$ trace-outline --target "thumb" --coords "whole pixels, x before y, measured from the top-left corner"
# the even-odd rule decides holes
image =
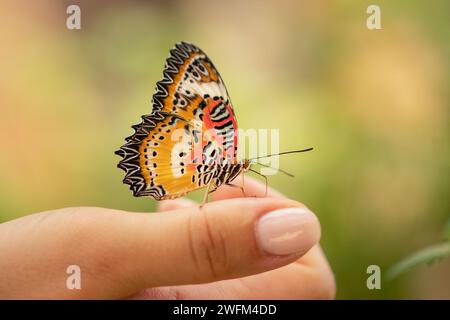
[[[78,257],[90,265],[91,281],[85,281],[85,294],[103,288],[105,294],[117,297],[130,295],[145,288],[153,287],[211,282],[231,278],[241,277],[266,271],[280,267],[295,261],[317,243],[320,237],[320,226],[316,217],[300,203],[286,199],[264,198],[240,198],[209,203],[202,207],[196,206],[171,211],[148,214],[123,212],[106,209],[89,209],[103,212],[94,215],[96,223],[88,224],[88,229],[84,232],[88,255],[78,251]],[[106,264],[109,272],[103,276],[95,276],[96,266],[100,266],[100,273],[104,272]]]

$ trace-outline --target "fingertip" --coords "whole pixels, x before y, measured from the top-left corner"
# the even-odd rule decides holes
[[[320,228],[320,224],[316,216],[305,207],[289,207],[275,210],[267,213],[260,218],[256,226],[256,237],[260,248],[266,253],[272,255],[302,255],[308,251],[319,242],[321,233]]]

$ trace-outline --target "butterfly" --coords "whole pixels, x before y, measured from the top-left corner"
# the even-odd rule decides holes
[[[190,192],[206,187],[204,203],[209,193],[213,192],[222,185],[228,185],[239,187],[245,196],[243,187],[231,183],[238,176],[249,170],[260,173],[251,169],[252,159],[237,160],[238,139],[237,132],[238,126],[233,106],[222,78],[210,59],[199,47],[186,42],[180,42],[175,45],[167,59],[162,78],[156,85],[156,92],[153,96],[151,113],[142,116],[142,122],[132,127],[135,131],[115,153],[123,158],[117,166],[125,171],[124,183],[129,185],[134,196],[152,196],[155,200],[174,199],[183,196]]]

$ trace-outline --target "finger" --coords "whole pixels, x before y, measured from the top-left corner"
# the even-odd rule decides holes
[[[325,299],[334,297],[335,291],[334,277],[330,267],[319,245],[316,245],[294,263],[268,272],[237,279],[233,279],[204,284],[153,288],[144,289],[132,298],[134,299]],[[216,200],[242,197],[242,191],[238,188],[222,186],[213,196]],[[246,193],[265,194],[265,184],[250,177],[245,177]],[[285,198],[281,193],[269,188],[267,196]],[[240,176],[234,183],[241,184]]]
[[[244,299],[243,294],[254,291],[256,295],[262,299],[270,297],[284,297],[285,300],[294,295],[299,298],[306,297],[310,292],[304,290],[300,287],[295,290],[284,290],[292,287],[288,279],[295,276],[303,278],[305,275],[302,268],[305,267],[317,270],[319,275],[323,278],[324,288],[321,293],[329,293],[322,296],[327,297],[334,296],[335,288],[335,283],[333,274],[330,266],[320,246],[316,245],[314,248],[299,258],[295,263],[296,266],[287,266],[259,275],[255,275],[251,277],[252,286],[247,283],[243,291],[235,290],[243,284],[241,282],[235,283],[230,280],[221,282],[220,289],[214,286],[210,287],[206,285],[198,286],[192,286],[195,290],[189,291],[190,288],[184,288],[178,293],[184,296],[190,292],[188,296],[194,299],[206,299],[208,291],[212,300],[215,295],[219,300],[221,293],[233,299]],[[244,186],[246,194],[264,194],[266,189],[265,183],[250,177],[246,176],[244,180]],[[219,189],[214,195],[216,200],[242,197],[242,191],[237,188],[225,187]],[[269,187],[267,193],[267,197],[286,198],[283,194]],[[234,181],[238,185],[242,185],[242,177],[240,176]],[[266,290],[258,290],[262,287],[271,287],[270,293]],[[219,296],[213,294],[218,289]],[[292,270],[298,271],[292,275]],[[284,295],[287,291],[291,294]],[[286,283],[283,279],[287,279]],[[326,288],[330,289],[327,292]],[[289,276],[284,277],[285,274]]]
[[[193,201],[189,199],[183,198],[180,198],[172,200],[167,200],[159,201],[157,205],[157,211],[161,212],[180,209],[192,207],[196,205],[196,202]]]
[[[288,200],[264,199],[238,199],[211,203],[201,208],[198,206],[169,212],[148,214],[130,213],[118,213],[102,214],[105,218],[102,224],[95,225],[95,233],[88,233],[92,236],[83,239],[90,245],[84,253],[112,269],[108,275],[108,285],[112,285],[111,290],[126,296],[145,288],[150,287],[209,282],[255,274],[283,266],[296,260],[318,242],[320,237],[320,228],[317,218],[299,203]],[[106,284],[97,282],[96,288]],[[89,272],[94,274],[98,271],[94,268]]]
[[[259,274],[237,279],[232,279],[205,284],[152,288],[145,289],[135,295],[130,299],[144,299],[148,300],[161,299],[165,300],[169,299],[192,300],[219,299],[217,300],[228,299],[234,300],[253,299],[329,299],[334,298],[336,289],[333,274],[322,251],[319,246],[315,246],[307,254],[314,257],[316,262],[324,261],[326,263],[318,263],[309,265],[291,264],[278,269]]]
[[[241,175],[232,182],[235,186],[243,186],[246,197],[264,197],[266,190],[265,182],[262,182],[246,175],[243,180]],[[217,191],[212,194],[214,200],[219,200],[244,197],[242,190],[238,187],[223,185]],[[268,187],[267,192],[267,196],[270,197],[285,198],[282,194],[272,188]]]
[[[333,274],[320,247],[315,245],[307,254],[314,262],[313,264],[295,263],[290,264],[281,268],[257,275],[254,275],[240,279],[240,284],[243,288],[240,290],[234,290],[236,298],[241,299],[332,299],[335,295],[335,283]],[[224,289],[231,285],[228,281],[224,281]],[[268,287],[272,289],[269,291],[263,289]]]
[[[227,280],[218,282],[216,286],[212,284],[192,286],[183,286],[172,288],[177,291],[177,296],[186,297],[186,299],[237,299],[241,300],[278,299],[333,299],[336,291],[333,275],[327,263],[317,265],[313,267],[295,263],[293,263],[278,269],[238,279]],[[310,250],[308,254],[317,256],[317,259],[322,259],[323,254],[318,246]]]

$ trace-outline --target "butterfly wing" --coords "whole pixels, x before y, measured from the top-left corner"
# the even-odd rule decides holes
[[[123,182],[129,185],[135,196],[151,196],[158,200],[179,197],[189,192],[203,187],[212,179],[217,165],[236,163],[237,141],[237,124],[232,105],[225,86],[217,70],[205,53],[194,45],[182,42],[178,44],[171,50],[163,75],[163,79],[157,83],[157,90],[153,97],[153,108],[151,114],[143,116],[140,124],[133,126],[135,133],[126,139],[126,143],[115,153],[123,157],[118,166],[126,172]]]

